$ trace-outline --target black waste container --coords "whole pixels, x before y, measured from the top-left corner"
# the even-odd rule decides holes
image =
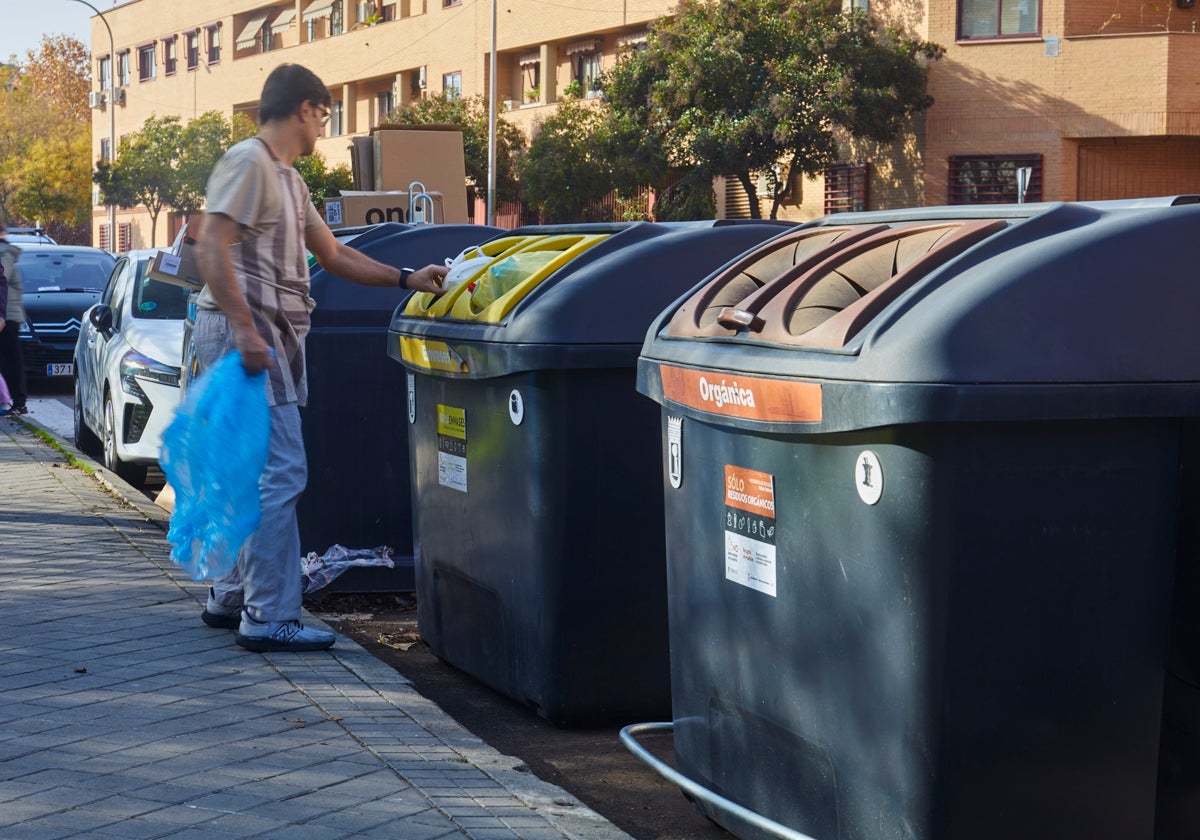
[[[416,547],[418,620],[422,636],[438,656],[562,726],[591,725],[669,710],[661,493],[657,485],[659,453],[657,406],[635,392],[635,362],[645,331],[662,307],[703,274],[784,228],[770,223],[707,223],[678,225],[646,223],[519,228],[480,246],[484,259],[475,276],[441,299],[416,294],[392,322],[389,353],[409,369],[408,410]]]
[[[316,302],[306,346],[309,402],[301,412],[309,472],[307,487],[298,504],[302,551],[323,554],[335,543],[355,550],[387,545],[393,549],[394,568],[371,567],[351,568],[319,592],[413,591],[412,529],[407,437],[401,421],[406,412],[405,376],[387,357],[388,329],[393,312],[412,294],[405,289],[361,286],[338,277],[315,265],[311,269],[311,295]],[[376,260],[400,267],[418,267],[442,261],[501,232],[497,227],[470,225],[412,225],[385,223],[342,234],[347,244]]]
[[[1198,837],[1195,634],[1197,560],[1195,462],[1200,395],[1200,348],[1192,321],[1200,303],[1190,246],[1200,215],[1188,198],[1121,203],[1021,205],[838,215],[790,231],[748,253],[667,308],[650,330],[638,365],[638,389],[660,403],[676,767],[706,813],[741,837],[808,836],[824,840],[949,840]],[[1190,576],[1171,621],[1177,568]]]

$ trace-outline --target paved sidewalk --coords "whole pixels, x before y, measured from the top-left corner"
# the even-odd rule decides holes
[[[534,777],[515,759],[498,754],[418,694],[405,679],[342,636],[331,652],[257,655],[235,646],[232,632],[209,629],[198,620],[206,587],[191,581],[169,561],[164,514],[152,505],[123,497],[75,466],[21,421],[0,417],[0,837],[5,840],[69,838],[320,838],[527,840],[619,840],[628,837],[569,794]]]

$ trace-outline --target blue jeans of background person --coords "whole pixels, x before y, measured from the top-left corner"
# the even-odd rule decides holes
[[[259,528],[241,549],[235,569],[212,583],[215,601],[222,606],[244,606],[252,619],[263,622],[300,620],[302,604],[302,562],[296,504],[307,483],[307,464],[297,403],[287,403],[270,407],[271,425],[267,463],[259,482],[262,517]],[[196,357],[202,368],[209,368],[223,355],[234,348],[227,320],[221,313],[202,311],[197,314],[193,335]]]

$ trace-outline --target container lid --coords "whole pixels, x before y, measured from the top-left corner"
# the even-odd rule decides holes
[[[1200,342],[1193,341],[1193,314],[1200,309],[1200,284],[1192,282],[1190,236],[1200,223],[1200,210],[1190,196],[1154,200],[935,208],[831,216],[787,232],[751,250],[665,310],[647,336],[639,366],[639,388],[652,397],[693,411],[731,416],[767,428],[777,423],[817,423],[842,429],[898,421],[900,417],[954,418],[1111,413],[1140,410],[1190,412],[1200,390]],[[1167,403],[1145,398],[1139,407],[1113,408],[1113,392],[1159,385]],[[999,408],[996,399],[1027,392],[1038,396]],[[1064,386],[1087,386],[1100,402],[1087,401]],[[757,394],[771,393],[772,409],[745,389],[757,379]]]
[[[793,225],[770,222],[706,222],[673,224],[641,223],[520,228],[463,252],[461,263],[486,256],[462,283],[440,297],[417,293],[392,320],[391,331],[398,337],[388,352],[414,370],[434,370],[464,376],[488,376],[537,367],[634,365],[648,326],[667,304],[741,252]]]

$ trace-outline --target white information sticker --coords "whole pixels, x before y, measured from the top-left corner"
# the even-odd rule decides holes
[[[725,471],[725,579],[774,597],[777,596],[776,573],[776,520],[773,475],[726,464]]]

